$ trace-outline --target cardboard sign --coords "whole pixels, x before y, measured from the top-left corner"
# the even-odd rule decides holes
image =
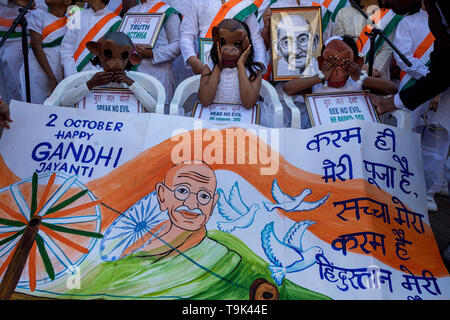
[[[161,13],[149,13],[145,14],[129,13],[125,14],[122,22],[118,30],[125,33],[128,35],[135,45],[145,45],[153,48],[162,26],[164,20],[165,12]]]
[[[139,113],[143,113],[141,103],[130,90],[126,89],[118,88],[99,88],[97,89],[92,89],[90,94],[81,100],[76,106],[77,107],[83,109],[102,111],[122,112]]]
[[[208,60],[210,56],[210,52],[212,48],[213,44],[213,40],[210,38],[200,38],[199,41],[199,57],[201,61],[203,64],[207,64]]]
[[[351,92],[345,92],[313,94],[305,95],[305,101],[308,113],[312,126],[318,126],[324,124],[328,124],[342,122],[355,119],[360,120],[365,120],[379,123],[378,116],[371,102],[368,97],[366,97],[362,91],[353,91]]]
[[[260,112],[260,106],[256,105],[251,109],[246,109],[243,105],[229,104],[224,104],[218,103],[212,104],[207,107],[202,106],[199,102],[196,102],[193,110],[191,116],[197,118],[208,121],[215,124],[231,124],[242,123],[259,124]]]

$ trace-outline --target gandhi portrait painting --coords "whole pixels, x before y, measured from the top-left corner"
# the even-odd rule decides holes
[[[276,81],[288,80],[300,77],[307,77],[316,75],[318,70],[317,58],[320,54],[322,45],[321,16],[320,7],[305,7],[301,8],[272,8],[271,25],[272,54],[273,72],[273,79]]]

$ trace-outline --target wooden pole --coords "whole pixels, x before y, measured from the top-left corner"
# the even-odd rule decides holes
[[[42,220],[40,216],[36,216],[31,219],[26,227],[24,232],[22,236],[17,245],[15,252],[0,284],[0,300],[9,300],[15,289],[19,281],[26,263],[29,254],[32,247],[34,243]]]

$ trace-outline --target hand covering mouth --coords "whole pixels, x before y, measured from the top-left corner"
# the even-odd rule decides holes
[[[181,215],[187,219],[194,219],[200,215],[204,215],[203,214],[201,210],[197,208],[193,209],[189,209],[188,207],[183,205],[175,209],[175,211],[179,212]]]

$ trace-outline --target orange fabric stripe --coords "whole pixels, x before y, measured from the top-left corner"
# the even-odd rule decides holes
[[[0,276],[2,275],[7,268],[12,259],[13,256],[17,248],[17,243],[15,246],[8,257],[4,262],[0,268]]]
[[[320,3],[314,2],[313,0],[312,5],[313,6],[321,6]]]
[[[10,208],[4,204],[0,202],[0,209],[1,209],[5,212],[12,218],[23,223],[28,224],[28,221],[26,220],[24,216]]]
[[[114,12],[116,15],[120,15],[120,14],[122,10],[123,6],[121,3],[119,6]]]
[[[166,4],[167,3],[165,3],[161,1],[161,2],[156,3],[148,12],[149,13],[153,13],[157,12],[160,8]]]
[[[45,215],[44,218],[59,218],[64,217],[73,213],[83,210],[87,209],[96,205],[100,204],[101,201],[99,200],[91,202],[71,208],[68,209],[55,212]]]
[[[43,193],[40,201],[36,211],[36,214],[40,213],[39,212],[43,207],[46,201],[51,188],[52,187],[56,177],[56,175],[54,172],[50,177],[45,189]]]
[[[74,54],[74,60],[76,61],[82,53],[86,47],[86,44],[94,38],[95,36],[106,24],[108,22],[115,17],[117,17],[117,13],[111,12],[100,20],[96,25],[91,28],[79,45]]]
[[[259,8],[263,1],[264,0],[255,0],[254,3],[258,8]]]
[[[333,0],[325,0],[322,4],[322,6],[326,7],[327,9]]]
[[[57,30],[65,26],[67,22],[67,17],[63,17],[59,19],[50,24],[43,29],[42,34],[42,40],[46,38],[48,35]]]
[[[82,253],[89,253],[89,250],[86,248],[77,244],[76,243],[46,227],[41,225],[39,228],[50,236],[57,240],[74,249]]]
[[[243,0],[230,0],[222,5],[212,22],[208,31],[206,35],[205,34],[205,38],[212,38],[212,28],[217,25],[223,20],[231,8]]]
[[[267,81],[269,81],[271,73],[272,73],[272,63],[270,62],[267,67],[267,72],[263,75],[263,79]]]
[[[13,20],[4,19],[0,19],[0,26],[9,27],[11,27],[13,23]]]
[[[36,287],[36,250],[37,244],[36,246],[36,241],[34,241],[30,253],[29,252],[28,265],[29,283],[31,292],[32,291],[34,291]]]
[[[366,31],[367,32],[369,33],[372,29],[372,25],[366,25],[363,29],[359,37],[361,41],[357,41],[358,50],[361,52],[367,42],[370,36],[366,35]],[[381,8],[379,16],[378,14],[374,14],[374,19],[371,18],[373,17],[370,17],[377,25],[381,20],[389,11],[389,9]]]
[[[417,49],[415,51],[413,55],[416,58],[420,59],[427,51],[433,44],[435,40],[435,38],[432,34],[431,31],[419,45]],[[406,72],[405,71],[401,71],[400,77],[401,81],[406,74]]]
[[[11,232],[7,232],[0,234],[0,239],[9,237],[10,236],[11,236],[17,232],[18,231],[13,231]]]

